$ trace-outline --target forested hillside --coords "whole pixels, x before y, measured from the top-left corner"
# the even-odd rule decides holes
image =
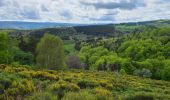
[[[46,100],[115,100],[113,99],[120,100],[156,100],[154,99],[162,100],[166,100],[170,99],[170,58],[170,27],[168,26],[161,27],[151,26],[147,26],[142,24],[137,26],[130,25],[114,26],[115,25],[97,26],[85,26],[75,27],[55,28],[31,30],[0,30],[0,99],[9,100],[18,100],[22,99],[35,100],[42,100],[42,98]]]
[[[150,77],[156,79],[160,79],[169,80],[169,69],[170,59],[169,61],[170,53],[170,44],[169,46],[170,40],[170,29],[168,28],[163,28],[159,29],[149,30],[142,33],[137,33],[125,35],[121,37],[117,38],[113,38],[105,39],[97,41],[93,41],[88,43],[81,43],[82,47],[79,54],[81,59],[89,66],[89,69],[98,70],[116,70],[114,69],[126,71],[126,73],[140,76],[145,77]]]

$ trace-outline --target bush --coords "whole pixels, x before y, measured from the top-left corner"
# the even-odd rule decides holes
[[[126,71],[123,69],[121,69],[120,72],[121,75],[126,75]]]
[[[56,91],[60,90],[73,91],[79,91],[80,90],[79,86],[78,86],[75,84],[67,82],[63,82],[59,83],[55,83],[51,85],[50,84],[50,89]]]
[[[78,92],[69,92],[61,99],[64,100],[96,100],[95,95],[91,94],[87,91],[84,91],[80,92],[76,93]]]
[[[129,60],[122,60],[121,64],[121,68],[123,68],[126,72],[128,74],[133,74],[133,73],[135,69],[135,68]]]
[[[136,94],[130,95],[126,97],[125,96],[125,100],[155,100],[154,96],[149,94],[142,93],[138,93]]]
[[[51,74],[47,72],[43,71],[23,71],[19,73],[21,75],[27,77],[38,78],[42,80],[54,80],[58,81],[59,80],[59,76],[54,74]]]
[[[67,60],[66,62],[67,66],[71,69],[82,69],[82,67],[83,69],[82,64],[79,57],[75,55],[70,55]]]
[[[33,82],[28,80],[22,80],[20,81],[13,81],[10,87],[10,88],[7,89],[6,92],[9,96],[10,95],[14,96],[27,94],[31,93],[35,91],[35,87]]]
[[[64,100],[114,100],[114,99],[110,94],[110,92],[108,96],[108,92],[106,93],[105,91],[104,94],[100,94],[100,93],[98,90],[97,94],[92,92],[93,91],[83,90],[85,91],[81,91],[77,93],[78,92],[69,92],[61,99]]]
[[[92,88],[99,86],[99,83],[98,82],[93,80],[82,79],[78,81],[78,86],[81,88],[89,88],[87,87]]]
[[[73,91],[75,92],[80,90],[79,86],[76,85],[78,84],[68,83],[70,82],[60,81],[62,82],[55,83],[51,85],[50,84],[50,88],[49,86],[50,90],[55,91],[53,92],[57,93],[59,99],[61,99],[64,95],[66,92]]]
[[[114,88],[113,87],[112,83],[106,80],[99,80],[98,83],[103,87],[110,90]]]
[[[99,87],[97,88],[95,88],[95,93],[102,95],[109,96],[113,95],[112,94],[111,92],[106,89]]]
[[[42,92],[38,93],[35,93],[31,96],[26,99],[27,100],[59,100],[56,98],[58,97],[54,95],[50,92]]]
[[[13,62],[10,64],[14,67],[16,67],[20,66],[20,63],[19,62]]]
[[[144,77],[151,77],[152,76],[152,72],[151,74],[150,70],[146,69],[141,69],[143,70],[136,70],[134,71],[134,75]]]
[[[13,99],[12,100],[15,98],[15,99],[20,96],[24,96],[25,94],[29,94],[28,95],[32,93],[33,92],[35,92],[35,86],[32,80],[23,79],[19,77],[15,74],[0,73],[0,91],[1,93],[0,98],[3,99],[7,98],[7,96],[9,100]]]
[[[17,62],[22,65],[30,65],[34,64],[34,55],[33,54],[29,52],[25,52],[19,49],[15,51],[14,57],[14,61]]]

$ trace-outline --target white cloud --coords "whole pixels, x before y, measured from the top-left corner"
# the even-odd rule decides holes
[[[86,23],[93,22],[121,22],[136,21],[140,21],[158,19],[170,19],[170,4],[169,0],[0,0],[0,20],[15,20],[36,21],[44,21],[65,22],[82,22]],[[96,4],[94,5],[85,5],[85,4]],[[108,4],[110,3],[114,5],[112,5]],[[84,4],[81,2],[86,3]],[[134,7],[129,7],[132,6]]]

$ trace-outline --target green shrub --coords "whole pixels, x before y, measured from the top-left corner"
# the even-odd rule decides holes
[[[106,80],[99,80],[98,83],[103,87],[107,89],[112,90],[113,88],[113,87],[112,83]]]
[[[97,81],[86,79],[80,79],[82,80],[78,80],[78,86],[81,88],[93,88],[99,86],[99,83]]]
[[[2,64],[0,65],[0,69],[5,69],[7,66],[8,65]]]
[[[95,97],[96,99],[94,100],[117,100],[119,99],[115,99],[111,96],[100,94],[96,94]]]
[[[27,100],[58,100],[56,95],[55,95],[50,92],[41,92],[39,93],[35,93],[31,96],[26,99]]]
[[[50,84],[50,88],[49,86],[50,90],[54,91],[56,94],[57,92],[58,98],[62,98],[66,92],[73,91],[75,92],[80,90],[80,87],[76,84],[63,81],[57,83],[55,83],[51,85]]]
[[[121,75],[126,75],[126,71],[123,69],[121,69],[120,72]]]
[[[64,82],[59,83],[61,82],[57,83],[55,83],[51,85],[50,84],[50,89],[54,90],[55,91],[61,90],[72,91],[79,91],[80,89],[78,85],[76,84],[63,81]]]
[[[61,99],[64,100],[96,100],[96,99],[95,95],[91,94],[87,91],[83,91],[81,92],[69,92]]]
[[[110,96],[113,94],[111,92],[106,89],[100,87],[93,89],[96,91],[94,92],[101,95]]]
[[[79,57],[77,55],[73,55],[73,54],[69,56],[66,62],[67,65],[69,69],[82,69],[83,67],[82,66],[82,62],[81,62]]]
[[[33,82],[29,80],[22,80],[20,81],[13,81],[10,87],[10,88],[7,89],[6,92],[9,96],[10,95],[14,96],[27,94],[31,93],[35,91],[35,87]]]
[[[13,100],[15,97],[15,99],[20,96],[24,96],[25,94],[29,94],[28,95],[33,92],[35,92],[35,86],[32,80],[23,79],[18,76],[17,74],[1,73],[0,74],[0,91],[1,93],[0,98],[4,99],[7,98],[10,100]]]
[[[151,77],[152,75],[152,74],[149,69],[144,69],[144,68],[141,70],[136,70],[134,71],[134,75],[140,76],[143,77]]]
[[[143,93],[139,93],[137,94],[133,94],[126,97],[125,100],[155,100],[155,97],[152,95]]]
[[[20,66],[20,63],[19,62],[13,62],[10,64],[14,67],[16,67]]]

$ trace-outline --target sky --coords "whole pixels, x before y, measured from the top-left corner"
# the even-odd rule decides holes
[[[130,22],[145,21],[163,19],[170,19],[170,0],[0,0],[0,20],[7,21],[26,21],[47,22],[61,22],[80,23],[111,23]]]

